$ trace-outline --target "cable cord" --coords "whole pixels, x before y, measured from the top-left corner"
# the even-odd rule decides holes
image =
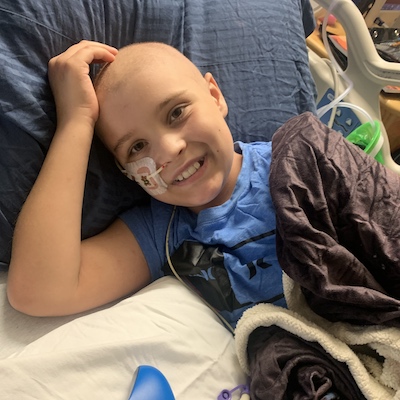
[[[174,206],[168,225],[166,234],[165,245],[166,256],[168,264],[175,277],[179,281],[191,291],[191,292],[196,294],[198,298],[199,298],[203,301],[205,305],[213,311],[225,326],[233,335],[234,333],[234,329],[224,317],[212,306],[201,296],[193,288],[193,287],[183,280],[179,275],[173,265],[170,254],[169,249],[169,240],[172,224],[176,211],[176,206]]]

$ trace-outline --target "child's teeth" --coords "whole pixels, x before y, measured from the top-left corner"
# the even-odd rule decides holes
[[[197,162],[192,166],[190,167],[180,175],[176,178],[176,181],[181,181],[188,178],[194,174],[200,167],[201,166],[199,162]]]

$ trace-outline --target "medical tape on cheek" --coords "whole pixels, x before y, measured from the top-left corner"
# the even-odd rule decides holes
[[[167,185],[160,175],[160,172],[165,168],[166,164],[165,164],[158,169],[157,170],[155,161],[149,157],[145,157],[140,160],[125,164],[124,167],[124,172],[129,178],[134,180],[144,189],[152,196],[157,195],[163,194],[167,189]]]

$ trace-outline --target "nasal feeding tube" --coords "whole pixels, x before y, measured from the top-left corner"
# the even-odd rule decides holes
[[[150,157],[145,157],[139,160],[127,163],[122,167],[118,164],[117,164],[123,173],[130,179],[135,181],[148,193],[153,196],[160,195],[166,192],[168,186],[162,178],[160,174],[162,170],[166,167],[168,163],[163,164],[160,168],[157,169],[155,161]]]

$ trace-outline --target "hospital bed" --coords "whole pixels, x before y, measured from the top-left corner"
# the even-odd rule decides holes
[[[310,70],[304,36],[313,30],[313,17],[306,0],[282,0],[278,2],[218,0],[122,0],[117,2],[110,0],[3,0],[0,6],[0,183],[0,355],[0,399],[128,399],[135,372],[140,365],[150,365],[163,372],[178,400],[194,399],[217,399],[222,390],[234,388],[247,382],[247,378],[237,358],[234,338],[217,317],[196,295],[172,277],[164,277],[132,296],[80,315],[49,318],[34,318],[19,313],[9,306],[6,296],[7,267],[10,257],[12,233],[18,212],[39,170],[55,127],[55,109],[46,75],[47,61],[81,39],[97,40],[119,47],[137,41],[160,41],[169,43],[185,53],[204,72],[211,71],[221,86],[229,106],[228,122],[237,141],[270,140],[275,130],[291,117],[306,111],[317,113],[314,100],[317,95]],[[82,236],[87,237],[100,231],[125,209],[148,200],[140,190],[122,176],[100,142],[95,139],[90,159],[85,195]],[[375,98],[383,81],[372,81],[371,104],[362,104],[373,117],[381,120]],[[385,161],[393,166],[385,146]],[[376,56],[370,65],[376,65]],[[356,85],[363,83],[354,79]]]
[[[7,266],[10,258],[12,231],[19,210],[38,172],[55,128],[55,107],[47,80],[47,61],[81,39],[101,41],[117,47],[140,41],[160,41],[169,43],[185,53],[203,72],[212,71],[222,89],[230,108],[228,121],[236,140],[269,140],[276,129],[289,118],[303,111],[315,111],[313,82],[309,71],[302,19],[303,15],[308,34],[313,30],[313,17],[302,0],[286,0],[266,3],[261,0],[236,1],[228,0],[70,0],[3,0],[0,5],[0,263],[2,270],[0,274],[0,398],[9,400],[20,399],[85,399],[128,399],[135,372],[140,365],[154,366],[166,377],[177,399],[216,399],[223,389],[229,390],[246,383],[246,377],[237,361],[233,337],[209,308],[194,294],[173,278],[165,277],[133,296],[82,315],[54,318],[35,318],[20,314],[9,306],[6,296]],[[131,206],[148,200],[138,187],[123,176],[100,142],[95,138],[89,164],[83,214],[83,237],[93,235],[109,224],[117,214]]]

